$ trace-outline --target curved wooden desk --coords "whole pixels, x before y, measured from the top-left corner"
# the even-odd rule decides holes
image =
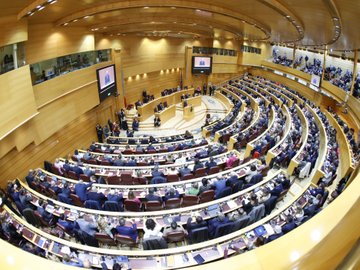
[[[171,105],[160,112],[156,112],[155,115],[155,117],[159,117],[161,121],[162,124],[167,122],[169,120],[175,117],[176,113],[176,104],[172,104],[174,105]]]
[[[140,121],[143,121],[150,117],[150,116],[154,114],[154,108],[161,102],[167,102],[168,106],[173,105],[181,102],[181,96],[184,94],[189,94],[192,96],[195,91],[192,87],[192,89],[182,90],[178,92],[173,93],[169,95],[160,97],[138,107],[138,112],[140,115]]]

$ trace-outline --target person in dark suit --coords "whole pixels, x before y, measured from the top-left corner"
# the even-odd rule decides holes
[[[191,238],[191,231],[195,229],[203,227],[207,227],[207,225],[206,221],[203,220],[201,216],[197,216],[194,223],[193,221],[192,223],[192,219],[190,216],[187,221],[187,225],[186,227],[189,235]]]
[[[280,184],[277,180],[277,184],[271,191],[270,189],[270,194],[273,196],[279,197],[282,191],[283,191],[283,186],[282,188],[281,182]]]
[[[212,185],[215,190],[215,197],[218,198],[218,197],[221,193],[226,187],[226,179],[223,179],[219,178],[212,184],[214,185]]]
[[[234,185],[239,181],[238,176],[234,173],[231,174],[231,175],[227,180],[229,186],[233,186]]]
[[[211,189],[211,187],[208,183],[208,179],[207,178],[203,178],[202,181],[202,186],[200,186],[198,195],[199,195],[206,191]]]
[[[63,186],[59,194],[63,194],[66,198],[69,198],[71,193],[71,189],[69,187],[68,182],[64,182]]]
[[[307,205],[304,209],[304,216],[311,217],[315,214],[318,208],[318,207],[319,206],[314,203],[312,198],[310,198]]]
[[[100,143],[103,143],[103,130],[101,126],[99,125],[101,124],[97,124],[96,127],[96,129],[98,140]]]
[[[96,187],[94,185],[91,189],[91,191],[87,192],[87,200],[92,200],[96,201],[101,205],[103,205],[104,201],[106,201],[106,198],[104,194],[100,192],[98,192]]]
[[[180,198],[180,195],[178,191],[172,187],[171,189],[170,187],[170,190],[166,192],[164,199],[164,201],[165,201],[169,200],[167,199]]]
[[[79,197],[81,201],[83,201],[87,200],[87,189],[92,186],[92,183],[85,184],[82,179],[75,185],[75,194]]]
[[[156,164],[156,167],[155,165],[151,173],[152,175],[152,177],[156,177],[158,176],[165,177],[163,172],[161,172],[160,173],[159,168]]]
[[[202,168],[205,166],[199,161],[200,160],[196,158],[194,161],[194,165],[193,172],[194,172],[198,169]]]
[[[132,124],[132,127],[133,131],[138,131],[139,129],[139,122],[135,117]]]
[[[126,222],[124,218],[120,218],[119,223],[119,224],[116,228],[118,234],[127,236],[131,237],[135,242],[138,236],[138,233],[136,223],[132,223],[132,227],[126,226]]]
[[[286,223],[282,228],[282,232],[285,234],[291,231],[292,230],[296,227],[296,225],[294,221],[292,216],[288,216]]]
[[[213,157],[208,158],[210,159],[205,163],[205,167],[207,168],[208,172],[210,168],[217,166],[217,163],[215,162]]]
[[[182,177],[188,174],[191,174],[191,171],[188,167],[188,165],[185,165],[183,169],[182,167],[179,171],[181,177]]]
[[[208,224],[209,232],[210,236],[213,238],[215,235],[216,230],[220,225],[225,224],[229,222],[229,220],[224,214],[220,212],[217,217],[210,220]]]
[[[137,164],[137,163],[134,156],[132,156],[129,161],[125,164],[123,165],[128,166],[136,166]]]
[[[160,201],[158,202],[162,203],[162,198],[159,196],[155,194],[155,192],[154,188],[149,188],[149,194],[146,195],[145,198],[147,201]]]
[[[84,174],[84,172],[80,166],[79,165],[81,164],[77,163],[76,165],[71,168],[72,171],[76,173],[79,178],[80,174]]]
[[[166,183],[167,181],[168,180],[164,177],[160,176],[156,176],[152,178],[150,182],[150,184],[157,184]]]

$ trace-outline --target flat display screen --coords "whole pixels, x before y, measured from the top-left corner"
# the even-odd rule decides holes
[[[197,74],[210,74],[212,71],[212,57],[207,57],[193,56],[192,61],[192,73]]]
[[[116,80],[115,65],[111,65],[97,70],[98,88],[100,101],[102,101],[111,95],[116,95],[117,91],[116,86]]]

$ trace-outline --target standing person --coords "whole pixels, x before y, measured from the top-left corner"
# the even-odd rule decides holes
[[[96,127],[96,129],[98,140],[100,143],[103,143],[103,130],[101,126],[99,125],[101,124],[97,124]]]
[[[203,95],[206,95],[207,93],[207,86],[205,82],[203,85]]]
[[[159,117],[155,116],[154,121],[154,127],[160,127],[161,123],[161,121]]]

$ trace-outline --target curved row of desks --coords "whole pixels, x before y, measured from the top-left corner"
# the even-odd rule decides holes
[[[113,190],[117,193],[121,193],[125,199],[127,195],[130,190],[139,198],[144,198],[150,188],[155,188],[160,196],[164,196],[167,191],[172,187],[179,191],[180,194],[184,193],[186,188],[190,186],[195,183],[198,183],[200,187],[202,179],[207,179],[209,180],[219,178],[225,178],[229,177],[235,173],[239,178],[244,176],[248,172],[248,168],[252,165],[256,165],[258,162],[258,160],[254,159],[244,163],[240,164],[240,165],[230,169],[221,171],[217,173],[192,179],[179,181],[175,182],[171,182],[159,184],[135,185],[127,185],[99,184],[93,183],[93,186],[97,188],[99,192],[108,192]],[[51,183],[53,177],[57,178],[59,187],[62,187],[64,181],[70,185],[70,189],[74,185],[78,183],[79,181],[54,174],[49,172],[42,169],[39,169],[45,176],[44,180],[39,179],[39,183],[40,183],[45,180],[49,183]],[[39,178],[39,174],[35,177]]]
[[[186,165],[193,172],[194,162],[193,160],[185,163],[179,164],[174,163],[174,164],[157,165],[143,166],[139,167],[135,166],[110,166],[89,164],[89,163],[78,166],[85,170],[85,165],[94,171],[96,175],[105,177],[112,176],[116,176],[120,177],[122,173],[123,174],[128,174],[134,177],[144,177],[148,178],[152,177],[152,171],[154,167],[158,167],[158,170],[164,173],[165,177],[172,168],[178,171]],[[226,152],[212,157],[217,165],[221,168],[225,166],[229,153]],[[202,164],[207,161],[211,158],[209,157],[201,159]],[[236,150],[231,152],[239,158],[240,158],[239,154]],[[68,162],[72,165],[76,165],[78,163],[71,160]],[[59,160],[62,165],[65,163],[65,159],[60,158]]]

